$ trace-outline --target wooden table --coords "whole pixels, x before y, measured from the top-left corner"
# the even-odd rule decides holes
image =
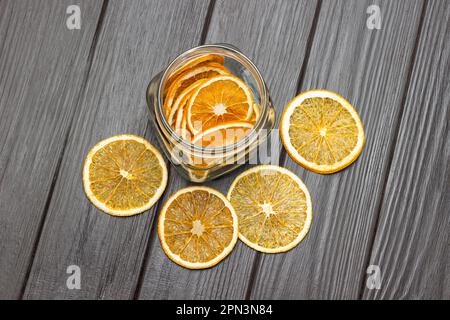
[[[425,298],[450,299],[450,136],[450,0],[341,0],[244,0],[103,0],[0,0],[0,297],[8,299],[294,299],[333,298],[358,299]],[[171,262],[161,249],[156,230],[156,219],[162,203],[177,189],[190,185],[171,168],[168,186],[162,199],[148,212],[129,218],[115,218],[96,210],[84,195],[81,177],[83,161],[89,150],[99,140],[115,134],[130,133],[143,136],[156,144],[155,133],[149,122],[145,99],[146,87],[152,77],[183,51],[203,43],[230,43],[241,49],[260,69],[269,87],[279,117],[286,103],[299,92],[312,88],[325,88],[340,93],[355,106],[364,122],[367,142],[359,160],[344,171],[328,176],[315,174],[295,164],[280,146],[279,163],[298,174],[308,187],[312,196],[314,216],[310,233],[299,246],[287,253],[274,255],[261,254],[239,242],[229,257],[214,268],[201,271],[187,270]],[[74,4],[81,8],[81,30],[66,28],[67,7]],[[69,265],[79,266],[81,271],[81,289],[68,290],[66,283]],[[381,9],[381,29],[369,29],[367,8],[374,3]],[[380,267],[381,289],[370,289],[365,283],[372,276],[370,264]],[[236,173],[207,184],[225,193]]]

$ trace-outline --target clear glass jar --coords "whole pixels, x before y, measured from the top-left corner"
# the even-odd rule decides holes
[[[204,182],[218,177],[238,167],[250,159],[250,153],[254,153],[261,144],[265,142],[275,124],[275,111],[272,105],[268,89],[258,69],[249,59],[236,48],[228,44],[216,44],[196,47],[183,53],[171,62],[167,68],[152,79],[147,89],[147,101],[152,122],[158,135],[158,142],[163,153],[182,176],[187,179],[194,182]],[[236,143],[217,148],[199,146],[183,139],[173,130],[166,119],[163,109],[165,86],[168,78],[176,71],[191,60],[207,54],[216,54],[224,57],[224,66],[236,76],[242,79],[252,91],[255,101],[260,107],[260,114],[253,129],[241,140]]]

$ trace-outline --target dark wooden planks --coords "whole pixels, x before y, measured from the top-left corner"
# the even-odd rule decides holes
[[[271,95],[279,115],[285,103],[295,95],[298,76],[305,57],[306,47],[316,8],[316,2],[308,1],[262,1],[258,0],[248,1],[227,1],[216,1],[206,40],[207,43],[230,43],[239,48],[254,61],[261,71],[271,91]],[[139,297],[141,299],[240,299],[245,298],[252,274],[255,252],[240,242],[227,259],[212,269],[200,271],[187,270],[171,262],[165,255],[160,246],[159,240],[154,226],[150,251]],[[191,184],[174,174],[168,185],[164,200],[177,190]],[[225,193],[236,174],[234,173],[207,184]]]
[[[148,121],[145,98],[146,88],[152,76],[158,72],[178,53],[199,43],[209,2],[201,0],[178,1],[174,0],[137,1],[127,2],[118,0],[109,2],[104,19],[85,92],[76,115],[51,202],[26,289],[25,298],[113,298],[120,299],[133,297],[150,232],[150,228],[154,214],[153,210],[137,216],[128,218],[114,218],[95,209],[85,197],[82,186],[81,173],[84,159],[91,147],[100,140],[114,134],[127,133],[143,135]],[[68,290],[66,286],[67,267],[73,264],[81,268],[81,290]]]
[[[366,26],[366,8],[375,1],[323,1],[309,60],[301,87],[302,91],[312,88],[324,88],[340,93],[351,102],[362,117],[366,134],[366,145],[358,161],[344,171],[331,175],[319,175],[306,170],[296,164],[287,155],[285,166],[298,174],[309,188],[313,202],[313,223],[309,234],[300,245],[286,254],[274,255],[262,255],[251,297],[256,298],[288,299],[329,298],[358,298],[365,273],[367,259],[388,167],[390,154],[389,150],[395,139],[394,134],[399,119],[403,94],[406,86],[409,67],[416,41],[422,9],[422,1],[376,1],[382,11],[382,30],[369,30]]]
[[[34,247],[39,235],[41,223],[44,219],[46,202],[58,164],[58,156],[62,152],[64,144],[83,84],[89,68],[89,55],[102,5],[101,1],[84,3],[81,7],[82,22],[81,30],[68,30],[66,26],[66,9],[73,1],[0,1],[0,271],[0,299],[15,299],[20,297],[34,251]]]
[[[400,127],[398,132],[396,146],[382,203],[376,238],[370,259],[370,264],[379,265],[381,272],[381,290],[365,290],[363,297],[381,299],[450,299],[450,235],[450,138],[449,133],[450,105],[450,33],[450,3],[446,1],[428,1],[426,9],[426,13]]]

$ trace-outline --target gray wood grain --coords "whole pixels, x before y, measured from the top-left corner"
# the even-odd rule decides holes
[[[145,98],[146,88],[151,78],[179,53],[199,43],[208,5],[207,1],[199,0],[179,1],[175,0],[135,1],[109,1],[84,96],[77,111],[65,154],[61,166],[61,172],[57,181],[26,289],[25,298],[34,299],[51,298],[78,299],[95,298],[104,299],[108,298],[125,299],[133,297],[150,232],[155,209],[140,215],[128,218],[115,218],[96,210],[85,197],[82,186],[81,173],[84,159],[91,147],[100,140],[115,134],[128,133],[143,135],[148,122]],[[68,290],[66,286],[66,268],[73,263],[81,268],[81,290]]]
[[[450,299],[450,163],[449,111],[450,73],[450,1],[328,0],[321,2],[317,28],[313,24],[317,2],[304,0],[216,0],[210,21],[207,13],[210,2],[203,0],[109,1],[101,20],[102,1],[81,1],[82,30],[69,32],[66,26],[68,0],[0,1],[0,271],[0,298],[53,299],[130,299],[235,299],[362,298],[366,299],[433,298]],[[86,198],[82,189],[81,172],[84,158],[91,147],[100,140],[114,134],[135,133],[155,142],[155,133],[148,121],[145,98],[146,87],[152,76],[161,70],[179,53],[202,42],[209,43],[228,42],[238,47],[256,63],[268,84],[279,117],[286,103],[296,94],[298,78],[302,79],[300,92],[311,88],[325,88],[340,93],[352,103],[361,115],[366,131],[366,145],[359,160],[344,171],[328,176],[314,174],[297,165],[282,151],[281,164],[296,172],[308,186],[313,199],[314,220],[310,233],[300,245],[288,253],[275,255],[260,254],[239,242],[229,257],[212,269],[200,271],[186,270],[171,262],[161,250],[155,224],[160,205],[175,191],[190,184],[171,169],[168,187],[162,200],[146,213],[131,218],[113,218],[95,209]],[[366,269],[370,263],[381,266],[382,286],[380,290],[365,289]],[[382,30],[368,30],[366,8],[372,4],[379,4],[382,15]],[[82,290],[68,290],[66,268],[73,264],[81,266]],[[244,168],[207,184],[225,193],[236,175]]]
[[[275,0],[229,1],[216,2],[206,39],[206,43],[230,43],[239,48],[254,61],[262,73],[268,85],[278,114],[280,114],[283,107],[295,94],[300,68],[305,57],[306,46],[317,4],[312,1],[281,1]],[[244,299],[251,279],[256,252],[239,242],[229,257],[212,269],[199,271],[188,270],[178,266],[166,257],[160,246],[159,240],[154,225],[150,251],[139,297],[141,299]],[[177,190],[191,184],[177,175],[172,176],[165,194],[164,200]],[[235,172],[227,176],[207,184],[225,193],[237,173]]]
[[[365,289],[363,298],[390,299],[450,299],[450,184],[450,140],[449,131],[450,109],[450,22],[450,3],[446,1],[428,1],[427,7],[411,80],[398,134],[396,146],[382,203],[376,237],[369,264],[380,265],[382,282],[380,291]]]
[[[102,2],[87,2],[81,6],[82,16],[82,30],[68,30],[66,26],[66,8],[74,2],[67,0],[31,1],[0,1],[0,271],[0,299],[19,299],[34,251],[34,245],[38,238],[47,199],[58,164],[58,156],[62,152],[65,140],[89,66],[89,50],[92,44]]]
[[[348,99],[359,113],[365,126],[366,144],[358,161],[344,171],[331,175],[319,175],[304,169],[287,157],[284,166],[298,174],[308,187],[311,194],[313,206],[313,221],[309,234],[302,243],[286,254],[262,255],[251,298],[300,299],[358,298],[366,268],[367,252],[370,247],[390,156],[389,148],[394,142],[395,128],[399,120],[402,98],[405,89],[407,76],[419,26],[422,5],[422,1],[376,1],[382,11],[382,30],[369,30],[366,26],[366,8],[375,1],[330,1],[322,2],[318,24],[304,80],[301,89],[322,88],[337,92]]]

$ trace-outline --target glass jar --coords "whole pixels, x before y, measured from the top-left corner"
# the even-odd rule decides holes
[[[267,139],[275,123],[275,111],[271,102],[268,89],[260,73],[254,64],[236,48],[228,44],[216,44],[196,47],[183,53],[171,62],[167,68],[152,79],[147,89],[147,101],[150,112],[151,119],[157,133],[158,142],[163,153],[182,176],[187,179],[194,182],[204,182],[218,177],[238,167],[249,160],[255,158],[256,151]],[[170,76],[190,61],[204,55],[209,54],[220,55],[224,57],[224,66],[236,76],[242,79],[252,91],[255,101],[260,107],[260,114],[253,129],[242,139],[236,143],[217,148],[209,147],[202,147],[184,139],[173,130],[166,119],[163,109],[165,86]]]

